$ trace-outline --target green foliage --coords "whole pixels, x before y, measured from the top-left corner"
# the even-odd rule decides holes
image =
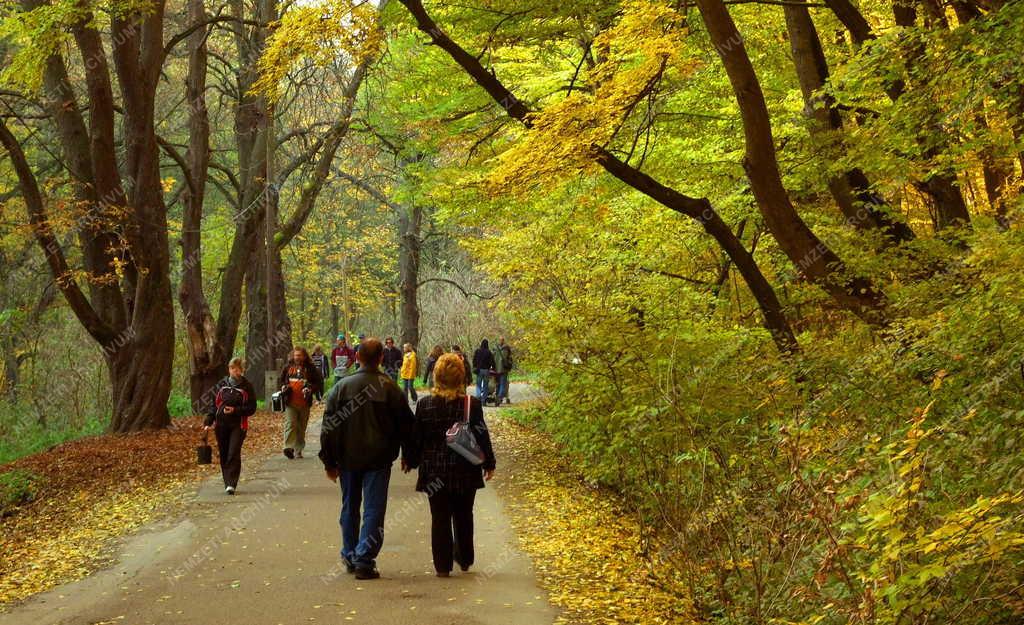
[[[70,440],[103,432],[108,422],[108,417],[93,416],[80,421],[55,419],[48,423],[41,423],[35,416],[35,410],[24,404],[0,403],[0,466],[21,457],[41,451]]]
[[[1011,623],[1024,614],[1022,475],[1020,398],[1024,392],[1024,240],[1016,191],[1005,190],[1011,228],[1001,232],[988,217],[994,208],[979,190],[966,196],[976,218],[963,244],[931,236],[931,217],[915,186],[938,174],[957,174],[964,188],[976,185],[982,156],[1008,162],[1019,148],[1011,133],[1015,102],[1006,89],[1020,87],[1021,6],[949,31],[891,28],[891,5],[861,2],[881,37],[861,49],[823,37],[837,79],[828,91],[862,116],[845,115],[848,131],[812,135],[794,73],[780,8],[731,6],[766,94],[787,189],[808,224],[857,271],[884,285],[896,322],[877,334],[839,313],[821,290],[807,283],[764,233],[742,164],[744,137],[729,83],[694,11],[671,19],[665,3],[631,2],[600,15],[584,2],[502,18],[446,6],[434,15],[467,48],[486,46],[491,69],[536,112],[529,130],[505,124],[459,76],[431,80],[402,110],[423,120],[441,163],[421,180],[445,224],[463,230],[462,244],[503,291],[493,306],[516,331],[511,339],[549,397],[544,409],[504,413],[548,431],[577,461],[588,480],[622,492],[643,522],[653,573],[694,601],[696,620],[720,623]],[[589,151],[593,142],[631,158],[662,183],[696,197],[708,197],[754,253],[799,333],[802,355],[781,359],[762,328],[747,288],[698,226],[596,172]],[[859,167],[919,238],[898,248],[846,224],[827,195],[831,179]],[[445,56],[401,38],[389,51],[406,62],[412,82],[438,75]],[[894,105],[884,91],[894,76],[904,79],[908,95]],[[904,56],[917,42],[926,53],[911,71]],[[839,23],[820,10],[822,34]],[[660,75],[647,63],[668,59]],[[444,160],[449,150],[467,158]]]
[[[172,418],[180,418],[194,415],[191,399],[188,395],[173,389],[168,400],[168,410]]]
[[[18,469],[0,472],[0,518],[13,514],[19,506],[32,501],[35,497],[38,477],[30,471]]]

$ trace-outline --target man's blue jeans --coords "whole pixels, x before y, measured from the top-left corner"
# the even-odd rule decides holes
[[[498,374],[497,387],[497,392],[496,396],[500,404],[500,400],[508,397],[509,385],[509,376],[508,372],[503,372]]]
[[[489,387],[489,369],[479,369],[477,372],[477,397],[483,403],[486,399]]]
[[[384,536],[384,523],[391,470],[390,466],[384,469],[364,471],[341,471],[342,504],[340,520],[342,535],[341,557],[357,568],[373,569],[376,564],[375,560],[381,549]],[[362,518],[359,510],[362,505]]]

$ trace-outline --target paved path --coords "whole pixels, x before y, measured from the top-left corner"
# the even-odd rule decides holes
[[[124,542],[118,564],[80,581],[44,593],[0,616],[0,625],[28,625],[122,623],[130,625],[294,625],[300,623],[399,625],[405,624],[536,625],[553,623],[555,613],[538,587],[529,560],[519,550],[501,501],[492,487],[485,488],[476,499],[477,563],[472,572],[441,580],[433,575],[429,544],[429,512],[424,495],[414,492],[415,476],[393,469],[384,546],[378,561],[382,579],[358,582],[338,565],[340,489],[325,478],[317,458],[318,424],[313,424],[305,459],[270,458],[257,467],[244,466],[238,496],[224,496],[218,476],[203,483],[186,517],[158,524]]]

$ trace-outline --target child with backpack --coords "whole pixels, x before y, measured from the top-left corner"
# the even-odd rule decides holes
[[[217,441],[220,463],[226,494],[235,495],[241,469],[241,448],[247,433],[249,417],[256,412],[256,398],[252,384],[244,376],[244,361],[236,357],[229,362],[228,368],[229,374],[214,387],[214,402],[204,421],[204,430],[213,429]]]

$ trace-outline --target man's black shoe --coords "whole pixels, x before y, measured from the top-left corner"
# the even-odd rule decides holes
[[[294,450],[291,448],[284,448],[283,453],[288,459],[292,459],[295,457],[294,454]]]
[[[381,576],[378,570],[374,568],[357,568],[355,572],[355,578],[359,580],[366,580],[377,579]]]

